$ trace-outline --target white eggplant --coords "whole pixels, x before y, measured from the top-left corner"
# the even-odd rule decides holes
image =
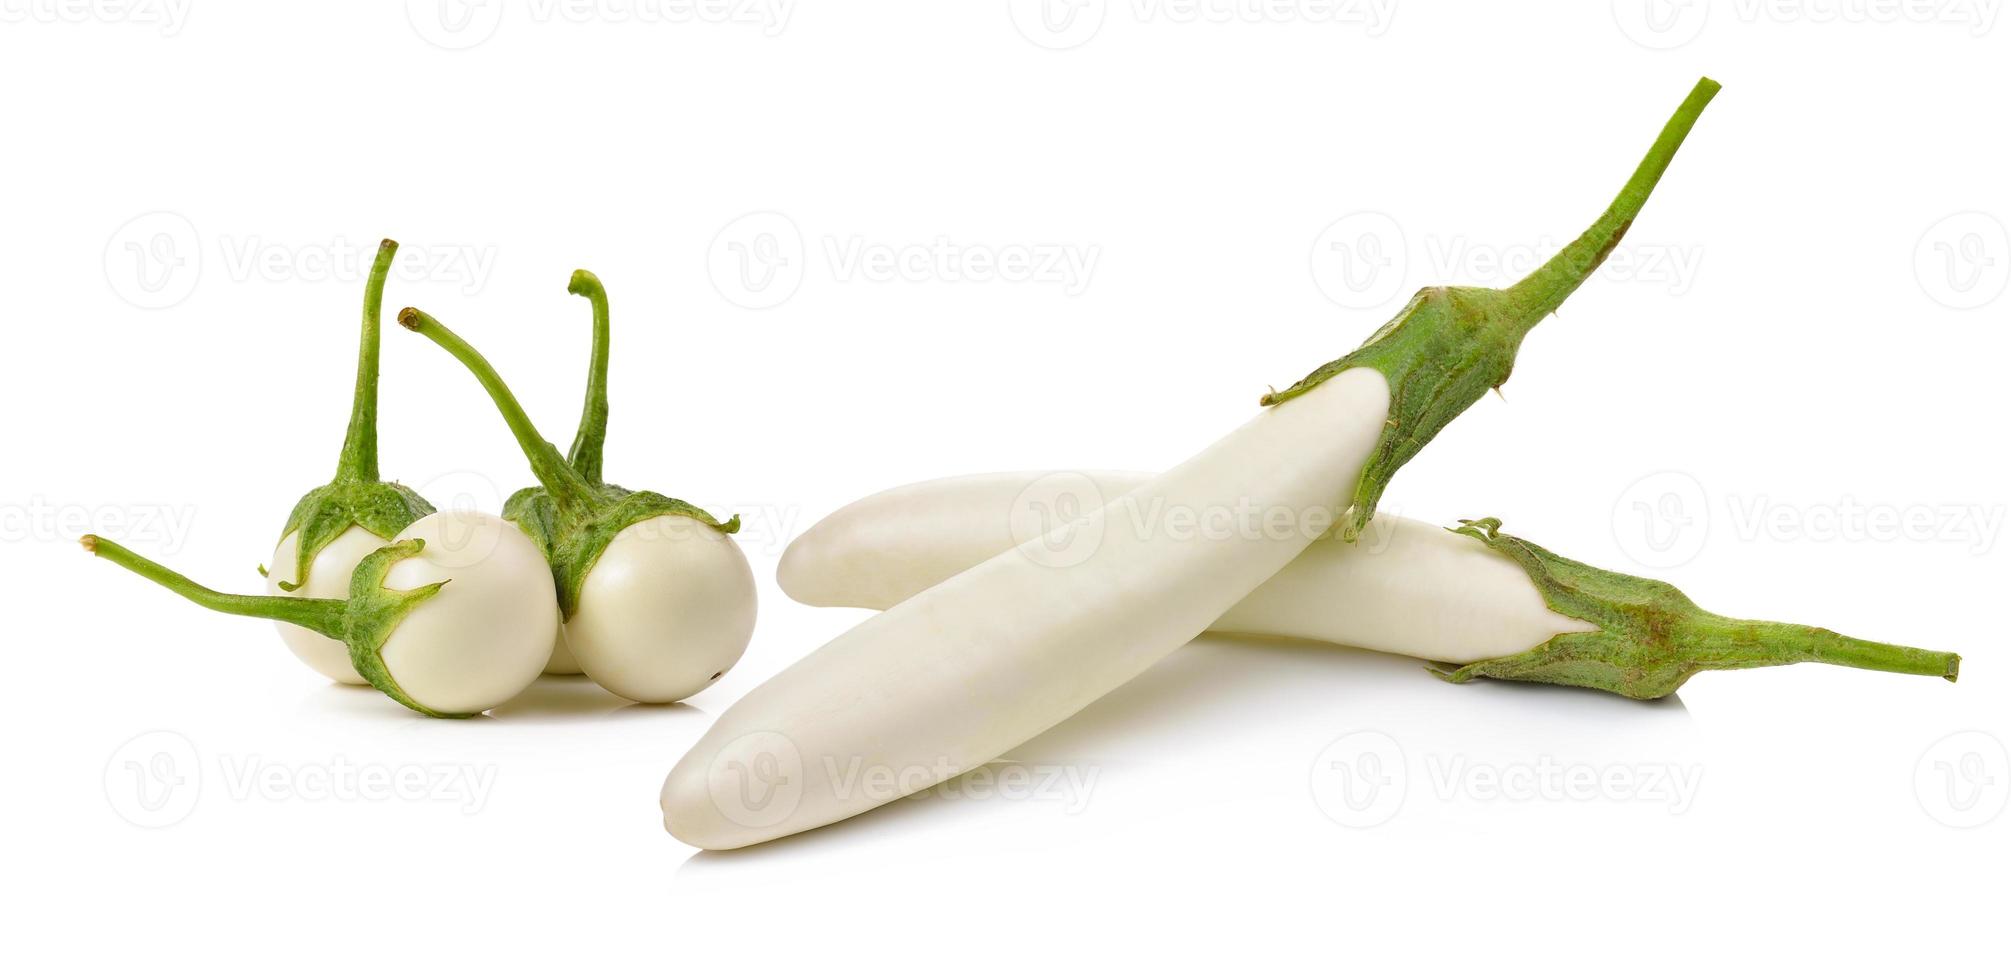
[[[666,829],[686,843],[712,849],[744,846],[842,820],[980,766],[1073,714],[1196,636],[1335,525],[1348,540],[1357,537],[1392,474],[1448,422],[1508,376],[1523,336],[1582,283],[1623,235],[1717,86],[1704,79],[1684,102],[1612,205],[1564,251],[1509,290],[1451,286],[1425,289],[1362,347],[1262,401],[1269,410],[1172,470],[1040,540],[1001,553],[862,623],[762,684],[728,709],[668,775],[661,799]],[[1054,545],[1078,536],[1091,546],[1057,551]]]
[[[367,278],[351,414],[333,480],[303,495],[290,513],[269,565],[260,568],[269,595],[332,599],[347,598],[353,572],[363,557],[385,546],[414,521],[435,511],[433,507],[409,487],[379,478],[377,419],[382,297],[398,243],[382,240]],[[276,624],[283,642],[303,663],[332,680],[350,684],[368,683],[353,668],[346,643],[282,621]]]
[[[1813,662],[1955,679],[1960,659],[1953,654],[1862,641],[1807,627],[1724,619],[1696,610],[1673,586],[1582,566],[1500,533],[1498,521],[1472,521],[1452,530],[1384,513],[1375,516],[1357,542],[1324,538],[1219,618],[1210,628],[1222,632],[1311,640],[1419,658],[1448,680],[1496,677],[1594,687],[1638,698],[1664,697],[1697,671]],[[1026,472],[954,477],[891,489],[842,507],[793,541],[779,562],[778,579],[787,595],[811,605],[885,609],[1007,549],[1034,539],[1047,514],[1087,512],[1148,482],[1147,475],[1111,472]],[[1628,603],[1684,626],[1681,644],[1629,619]],[[1553,609],[1553,603],[1589,617],[1576,618]],[[1604,630],[1605,637],[1574,636]]]
[[[1561,633],[1591,630],[1592,625],[1555,613],[1520,567],[1473,537],[1414,520],[1378,513],[1355,543],[1326,537],[1212,623],[1214,631],[1300,638],[1410,656],[1438,663],[1461,664],[1528,651]],[[810,605],[885,609],[1009,548],[1034,539],[1043,515],[1091,511],[1149,482],[1145,474],[1106,472],[1027,472],[954,477],[891,489],[846,505],[793,540],[781,558],[777,579],[788,596]]]
[[[211,590],[95,534],[82,539],[85,549],[216,612],[275,620],[345,644],[354,673],[403,705],[435,717],[467,717],[497,706],[524,690],[543,670],[558,615],[549,570],[537,545],[518,528],[496,516],[451,510],[420,517],[395,541],[359,560],[345,598],[226,594]]]
[[[756,591],[751,569],[730,535],[740,527],[737,516],[721,522],[689,502],[648,491],[632,491],[602,480],[602,458],[608,414],[606,391],[609,321],[607,294],[595,275],[582,269],[573,274],[568,291],[592,301],[595,334],[586,405],[570,457],[545,441],[492,365],[472,345],[420,310],[405,308],[398,322],[433,341],[466,366],[490,396],[519,443],[539,483],[511,495],[503,515],[537,542],[550,567],[562,624],[547,653],[547,672],[574,667],[615,694],[648,704],[680,701],[711,685],[738,661],[750,641],[756,618]]]

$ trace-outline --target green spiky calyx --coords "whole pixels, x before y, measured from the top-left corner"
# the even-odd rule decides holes
[[[740,529],[738,515],[723,522],[684,500],[646,491],[631,491],[601,480],[601,463],[608,416],[606,382],[609,325],[606,295],[598,279],[585,270],[575,271],[568,291],[592,300],[594,312],[594,340],[585,409],[570,456],[563,457],[542,437],[498,373],[474,347],[424,312],[409,307],[399,313],[400,324],[433,340],[468,367],[492,398],[524,451],[540,484],[517,491],[507,500],[503,514],[536,542],[551,567],[562,618],[569,620],[577,610],[582,585],[616,535],[631,526],[658,516],[683,516],[730,535]]]
[[[1391,394],[1389,419],[1359,476],[1340,528],[1343,538],[1353,541],[1367,525],[1391,477],[1456,416],[1509,378],[1522,338],[1592,274],[1621,240],[1706,105],[1720,88],[1709,78],[1700,81],[1664,127],[1653,146],[1606,211],[1585,232],[1522,281],[1505,290],[1477,287],[1436,287],[1420,290],[1408,305],[1357,350],[1319,368],[1284,391],[1267,394],[1260,403],[1269,407],[1295,398],[1349,368],[1377,369],[1388,381]]]
[[[434,512],[434,508],[413,490],[398,483],[381,481],[378,467],[376,418],[382,298],[397,243],[388,239],[381,242],[367,281],[355,388],[351,417],[334,480],[305,494],[293,509],[279,537],[298,532],[295,566],[290,577],[279,582],[282,591],[296,591],[304,581],[315,557],[352,526],[358,526],[384,540],[391,540],[418,518]]]
[[[431,583],[412,590],[390,590],[383,585],[392,565],[423,552],[425,541],[416,538],[397,542],[373,552],[359,562],[352,577],[350,596],[345,608],[341,637],[348,646],[353,668],[375,688],[408,708],[436,718],[469,718],[475,713],[444,713],[421,704],[404,691],[383,661],[382,650],[396,628],[412,611],[442,590],[448,581]]]
[[[1458,684],[1480,677],[1594,688],[1638,699],[1657,699],[1673,693],[1696,672],[1805,663],[1819,663],[1956,680],[1961,658],[1955,654],[1859,640],[1816,627],[1724,617],[1702,610],[1669,583],[1597,569],[1559,556],[1529,542],[1501,533],[1499,519],[1464,521],[1454,531],[1474,537],[1523,568],[1551,610],[1594,626],[1592,631],[1559,634],[1531,651],[1462,665],[1436,664],[1433,673]]]
[[[309,492],[297,503],[280,536],[299,532],[298,558],[292,579],[278,584],[285,591],[294,591],[303,583],[314,556],[353,526],[358,526],[386,541],[394,539],[415,521],[434,512],[433,506],[411,489],[394,482],[344,481],[328,484]]]
[[[441,590],[445,581],[408,591],[387,590],[382,584],[392,564],[423,552],[426,543],[418,538],[394,543],[365,556],[352,577],[348,599],[314,599],[290,596],[228,594],[209,589],[180,574],[97,535],[85,535],[80,542],[87,552],[142,576],[203,607],[223,613],[289,623],[346,643],[354,667],[372,686],[407,707],[433,717],[462,718],[470,715],[438,712],[412,699],[396,682],[383,661],[381,651],[398,625],[414,610]]]
[[[590,504],[581,508],[562,507],[542,488],[527,488],[514,494],[504,507],[503,518],[517,524],[539,547],[551,565],[562,616],[568,619],[576,611],[583,583],[615,536],[628,527],[658,516],[685,516],[727,534],[737,533],[741,524],[737,514],[722,523],[704,510],[683,500],[648,491],[630,491],[605,483],[594,489]]]

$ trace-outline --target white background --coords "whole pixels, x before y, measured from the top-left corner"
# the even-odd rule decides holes
[[[1049,9],[1003,1],[772,6],[148,3],[133,8],[0,0],[7,350],[0,364],[8,663],[7,958],[78,971],[642,970],[699,976],[1301,967],[1348,974],[1767,971],[1993,973],[2002,969],[2010,702],[2001,621],[2008,577],[2002,375],[2011,351],[2003,3],[1713,2],[1206,4],[1121,0]],[[1409,661],[1316,647],[1203,640],[1014,755],[1090,781],[1086,794],[903,802],[842,826],[741,854],[698,855],[662,832],[655,798],[663,773],[726,704],[863,615],[795,606],[772,585],[781,543],[846,500],[916,478],[1016,467],[1166,468],[1250,415],[1258,395],[1355,346],[1420,284],[1502,284],[1595,216],[1700,73],[1726,84],[1609,268],[1531,336],[1504,398],[1481,401],[1401,473],[1385,506],[1433,522],[1486,515],[1566,556],[1675,581],[1706,607],[1966,653],[1962,683],[1807,666],[1701,677],[1665,704],[1525,685],[1442,685]],[[435,722],[303,670],[262,624],[210,615],[78,552],[77,534],[104,530],[212,584],[250,590],[290,505],[331,473],[348,404],[360,267],[381,235],[405,243],[387,306],[423,305],[485,348],[556,442],[570,436],[587,346],[587,310],[563,286],[580,265],[607,281],[616,319],[609,477],[745,515],[763,611],[742,665],[685,707],[633,708],[583,682],[547,682],[485,721]],[[384,468],[439,501],[495,505],[530,476],[482,393],[446,355],[394,328],[384,339]],[[929,260],[878,276],[849,256],[917,249],[961,256],[1072,255],[1087,275],[988,275]],[[1371,757],[1389,764],[1374,828],[1321,775]],[[1573,799],[1539,777],[1575,766],[1620,786]],[[765,291],[736,278],[745,255],[783,260]],[[366,793],[345,778],[429,783]]]

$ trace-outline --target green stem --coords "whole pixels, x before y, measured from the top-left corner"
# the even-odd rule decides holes
[[[590,299],[593,312],[593,345],[585,401],[578,429],[568,459],[573,470],[589,483],[598,485],[602,482],[604,449],[608,419],[607,377],[609,356],[610,328],[608,300],[603,285],[594,274],[586,270],[575,270],[567,292]]]
[[[536,477],[562,509],[590,508],[596,496],[594,488],[571,468],[555,447],[543,438],[506,384],[488,361],[471,345],[429,315],[408,306],[398,316],[399,323],[435,342],[467,367],[489,394],[524,452]]]
[[[258,596],[221,593],[202,586],[184,576],[97,535],[85,535],[80,542],[86,551],[150,580],[203,607],[222,613],[281,621],[312,630],[325,636],[340,640],[344,638],[344,620],[347,604],[344,600],[306,598],[286,596]]]
[[[1861,640],[1816,627],[1707,615],[1688,628],[1695,634],[1690,643],[1702,665],[1716,670],[1804,663],[1818,663],[1912,675],[1939,676],[1955,682],[1959,673],[1960,656],[1952,653]]]
[[[336,481],[377,482],[380,478],[377,436],[377,416],[382,298],[392,259],[399,245],[394,241],[385,238],[380,245],[367,280],[352,412],[337,468]]]
[[[1555,311],[1599,266],[1625,234],[1705,107],[1719,91],[1720,84],[1708,78],[1702,78],[1667,123],[1644,159],[1603,214],[1587,230],[1563,250],[1507,291],[1510,300],[1524,311],[1532,323]]]

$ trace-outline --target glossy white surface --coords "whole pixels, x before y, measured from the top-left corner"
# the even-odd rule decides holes
[[[564,625],[566,641],[582,671],[612,692],[642,703],[670,703],[687,698],[715,682],[742,657],[756,624],[756,590],[747,559],[731,537],[688,517],[664,514],[626,528],[615,536],[584,582],[577,610]]]
[[[1389,387],[1381,373],[1358,367],[1258,416],[1128,495],[912,597],[817,649],[735,704],[669,773],[662,793],[665,827],[682,841],[711,849],[739,847],[840,821],[989,762],[1123,684],[1196,635],[1236,601],[1281,569],[1330,526],[1388,416]],[[787,790],[768,794],[757,777],[780,764]]]
[[[492,515],[450,509],[423,517],[408,527],[398,540],[421,539],[426,545],[419,554],[393,564],[385,580],[385,588],[404,592],[437,582],[447,583],[440,591],[411,611],[397,626],[381,649],[382,658],[394,681],[416,702],[442,713],[481,712],[502,703],[522,692],[546,665],[558,616],[549,570],[535,544],[514,525]]]
[[[1589,624],[1552,612],[1522,569],[1473,538],[1422,522],[1379,513],[1355,543],[1329,537],[1318,542],[1216,621],[1211,630],[1329,642],[1441,662],[1464,663],[1527,651],[1560,633],[1590,629]],[[1039,515],[1096,507],[1147,482],[1146,475],[1096,471],[1028,471],[952,477],[890,489],[849,504],[792,540],[778,565],[778,585],[794,599],[814,605],[884,609],[1029,538]]]

